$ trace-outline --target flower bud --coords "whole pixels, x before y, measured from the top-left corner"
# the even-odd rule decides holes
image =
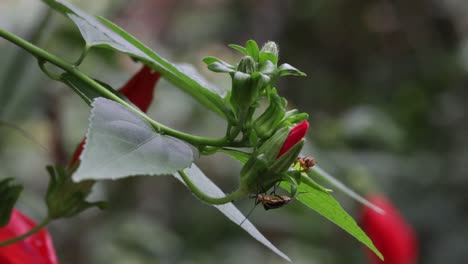
[[[272,94],[270,97],[270,102],[268,107],[263,114],[258,117],[254,122],[253,126],[258,136],[263,139],[268,138],[275,132],[283,119],[285,115],[285,109],[283,108],[284,102],[281,97],[276,94]]]
[[[254,60],[251,56],[244,56],[240,61],[238,65],[237,70],[244,73],[250,74],[256,71],[256,64]]]
[[[279,53],[278,47],[276,43],[272,41],[268,41],[270,42],[265,43],[261,50],[261,54],[263,52],[267,52],[272,54],[276,57],[278,57]]]
[[[370,202],[383,209],[386,213],[382,214],[368,207],[363,208],[360,224],[365,232],[371,239],[376,247],[384,255],[385,261],[380,260],[374,253],[366,249],[369,257],[370,263],[377,264],[383,263],[400,264],[417,264],[418,250],[417,239],[411,227],[400,213],[392,204],[388,199],[381,195],[372,195],[367,198]]]
[[[305,134],[300,138],[299,137],[304,129],[305,124],[300,124],[292,128],[284,127],[278,130],[253,153],[241,171],[241,188],[247,192],[252,193],[260,193],[266,191],[283,179],[285,174],[299,154],[304,144],[303,138]],[[287,145],[287,150],[284,146]]]
[[[236,72],[233,76],[233,81],[231,94],[230,101],[235,111],[237,118],[242,122],[248,121],[249,117],[245,116],[249,113],[253,114],[253,111],[250,111],[250,107],[256,102],[261,90],[268,84],[269,78],[265,75],[261,74],[257,72],[251,75],[244,73],[240,72]]]
[[[292,147],[304,138],[306,134],[309,127],[309,123],[305,120],[304,121],[298,124],[292,128],[277,155],[277,158],[284,154],[285,153]]]

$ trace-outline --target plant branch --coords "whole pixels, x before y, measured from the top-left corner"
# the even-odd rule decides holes
[[[0,248],[8,245],[13,244],[22,240],[38,232],[44,227],[51,222],[51,218],[47,217],[47,218],[43,220],[40,224],[35,227],[27,232],[19,236],[0,242]]]
[[[178,138],[196,146],[228,146],[232,145],[226,137],[217,139],[196,136],[179,131],[166,126],[155,121],[142,112],[131,105],[108,90],[100,84],[79,70],[75,65],[64,60],[40,48],[12,33],[4,30],[0,28],[0,36],[22,48],[29,52],[40,61],[46,61],[75,76],[88,85],[105,98],[115,101],[126,107],[139,115],[148,122],[159,132]],[[234,141],[233,144],[237,145]]]
[[[178,172],[184,181],[187,186],[192,192],[196,197],[205,202],[214,205],[219,205],[228,203],[233,201],[245,195],[245,192],[239,189],[229,194],[224,197],[214,197],[206,195],[203,191],[202,191],[192,182],[187,174],[182,170],[178,171]]]

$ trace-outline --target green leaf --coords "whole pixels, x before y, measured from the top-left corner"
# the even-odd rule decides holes
[[[246,42],[246,46],[247,54],[251,56],[255,61],[255,62],[259,62],[260,51],[258,46],[256,42],[253,40],[249,40]]]
[[[15,184],[13,183],[14,179],[12,178],[7,178],[0,180],[0,228],[8,224],[10,219],[11,214],[15,204],[17,201],[23,188],[21,185]]]
[[[292,262],[287,255],[286,255],[278,249],[256,229],[256,227],[231,203],[220,205],[212,205],[217,209],[233,222],[240,226],[248,233],[258,241],[286,260]],[[202,191],[206,194],[213,197],[224,197],[225,193],[215,184],[194,164],[193,164],[190,169],[186,169],[185,172],[190,178],[191,181]],[[177,173],[173,175],[180,181],[185,184],[183,180],[180,175]]]
[[[138,114],[113,101],[102,98],[96,98],[93,103],[86,143],[81,159],[80,165],[72,179],[78,181],[89,179],[99,180],[106,179],[116,179],[136,175],[155,175],[172,174],[179,170],[189,167],[193,161],[193,151],[186,143],[178,139],[156,133],[151,125]]]
[[[248,55],[247,49],[239,45],[233,44],[229,44],[228,46],[233,49],[238,51],[246,55]]]
[[[150,66],[156,71],[161,73],[163,77],[193,97],[205,106],[223,116],[226,109],[222,96],[215,91],[211,90],[199,83],[191,76],[185,73],[175,65],[169,62],[147,47],[125,31],[111,22],[101,17],[97,18],[88,14],[71,4],[61,0],[42,0],[54,9],[62,13],[72,20],[77,26],[86,42],[87,47],[99,47],[111,49],[126,53],[132,57],[143,61]]]
[[[379,213],[384,214],[384,210],[377,206],[372,203],[351,189],[344,184],[340,181],[322,169],[317,165],[315,165],[311,170],[311,171],[312,176],[323,179],[353,199],[362,204],[374,210]]]
[[[299,184],[297,192],[301,194],[297,195],[297,199],[307,206],[337,225],[354,237],[370,249],[383,260],[382,255],[370,239],[354,220],[329,193],[322,191],[305,184]],[[288,190],[291,188],[290,184],[286,182],[282,182],[280,185],[282,189]]]

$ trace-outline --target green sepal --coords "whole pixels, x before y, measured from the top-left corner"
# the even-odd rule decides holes
[[[281,97],[276,94],[276,92],[270,95],[270,100],[269,105],[265,111],[265,112],[260,115],[254,122],[253,126],[258,136],[263,139],[268,138],[275,132],[281,123],[286,113],[284,107],[284,102]]]
[[[260,64],[259,71],[263,73],[264,74],[271,76],[275,76],[277,72],[277,67],[269,60],[268,60],[265,62]]]
[[[238,51],[246,55],[248,55],[248,53],[246,48],[239,45],[233,44],[229,44],[228,46],[233,49]]]
[[[279,129],[267,140],[258,148],[257,153],[261,153],[266,155],[268,160],[272,161],[277,158],[276,157],[291,129],[291,127],[283,127]]]
[[[238,64],[237,69],[239,71],[244,73],[251,74],[255,72],[256,70],[256,63],[253,58],[254,57],[248,56],[244,56],[240,61]]]
[[[303,138],[302,140],[297,143],[286,152],[281,155],[280,157],[276,158],[272,164],[267,168],[271,171],[276,171],[274,172],[282,173],[287,171],[298,156],[304,145],[305,141]]]
[[[281,76],[291,75],[300,76],[308,76],[303,72],[301,71],[290,65],[291,64],[284,63],[278,67],[280,77]]]
[[[288,135],[291,128],[283,127],[285,128],[280,129],[271,137],[262,144],[250,157],[245,164],[240,173],[240,188],[249,193],[259,193],[264,192],[269,189],[281,179],[281,172],[270,169],[272,163],[276,162],[276,157],[285,140]]]
[[[214,72],[220,72],[231,73],[235,72],[235,68],[233,66],[226,62],[221,60],[218,58],[211,56],[207,56],[209,57],[205,57],[203,60],[207,65],[209,70],[213,71]]]
[[[71,176],[72,172],[67,170],[60,166],[47,166],[47,170],[50,176],[50,180],[45,199],[48,210],[48,216],[52,219],[71,217],[91,207],[97,206],[100,210],[106,208],[106,202],[88,202],[85,200],[89,194],[95,182],[94,180],[85,180],[77,183],[72,180]]]
[[[250,118],[253,113],[251,107],[254,107],[261,90],[265,87],[269,80],[268,77],[260,73],[256,72],[250,75],[245,73],[240,72],[236,72],[233,76],[233,82],[230,100],[230,102],[234,109],[237,117],[240,123],[238,124],[242,127],[245,122],[249,122]],[[250,113],[249,117],[246,115]]]
[[[0,227],[6,226],[9,222],[12,211],[23,189],[23,186],[13,183],[14,178],[7,178],[0,180]]]
[[[304,120],[308,119],[309,115],[306,113],[301,113],[296,109],[288,111],[287,111],[282,121],[281,122],[280,126],[291,126],[298,123],[302,122]]]
[[[286,174],[281,178],[284,179],[282,180],[290,183],[290,194],[293,198],[295,196],[297,192],[297,188],[300,183],[295,179],[297,178],[288,174]]]
[[[257,63],[259,60],[260,51],[258,45],[255,40],[253,40],[249,40],[246,42],[246,46],[247,54],[250,55]]]

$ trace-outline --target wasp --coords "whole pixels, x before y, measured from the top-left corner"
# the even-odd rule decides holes
[[[303,172],[307,173],[310,172],[311,169],[316,163],[315,159],[312,157],[297,157],[293,164],[294,167],[298,162],[301,168],[300,172],[302,173]]]

